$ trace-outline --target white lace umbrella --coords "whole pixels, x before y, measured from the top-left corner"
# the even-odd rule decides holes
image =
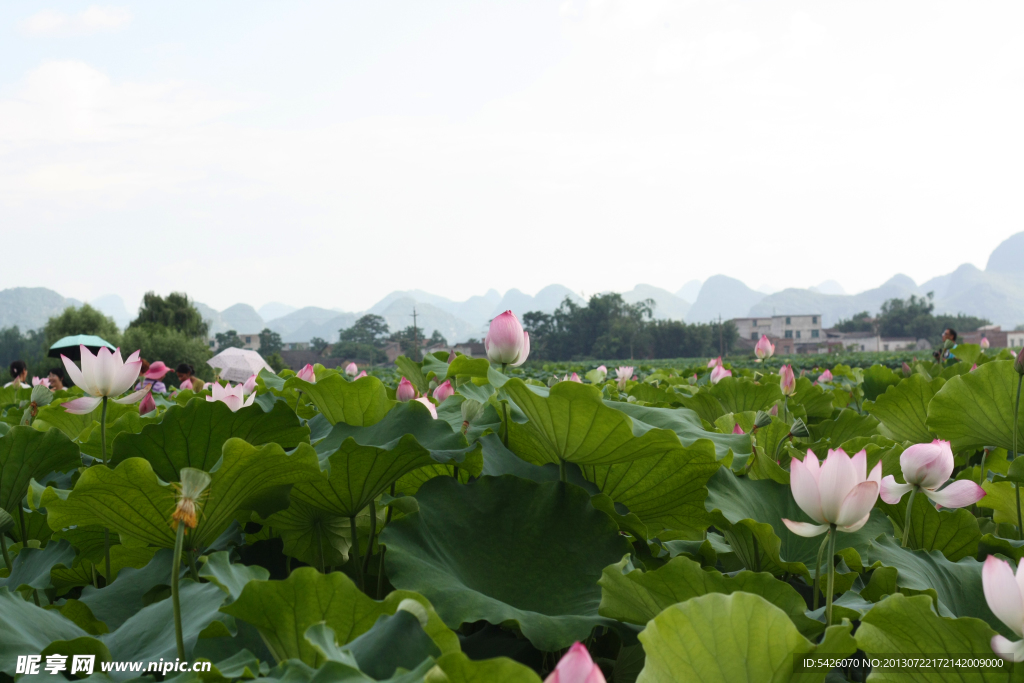
[[[208,361],[208,365],[219,371],[219,376],[223,379],[236,382],[245,382],[252,374],[258,374],[263,368],[273,373],[273,370],[256,351],[238,348],[229,348],[214,356]]]

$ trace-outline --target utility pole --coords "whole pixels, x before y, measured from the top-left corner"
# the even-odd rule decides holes
[[[413,328],[414,340],[414,360],[419,360],[419,347],[418,336],[417,315],[417,311],[414,305],[412,316],[414,320]]]

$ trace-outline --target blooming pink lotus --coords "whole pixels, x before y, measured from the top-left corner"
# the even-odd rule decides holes
[[[990,554],[983,565],[982,573],[983,591],[989,608],[996,617],[1019,636],[1024,636],[1024,561],[1017,565],[1016,575],[1011,564]],[[990,641],[990,646],[997,655],[1008,661],[1019,662],[1024,661],[1024,640],[1014,642],[1000,635],[994,635]]]
[[[516,367],[522,365],[526,360],[530,351],[529,333],[523,330],[522,326],[512,311],[508,310],[494,318],[491,322],[484,344],[488,359],[493,363],[507,364]]]
[[[706,368],[722,367],[723,364],[721,356],[716,358],[709,361]]]
[[[940,491],[938,489],[951,477],[954,467],[954,458],[949,441],[936,440],[930,443],[914,444],[902,452],[900,459],[901,467],[906,484],[898,484],[892,474],[881,480],[880,495],[884,502],[895,505],[909,491],[917,489],[934,502],[946,508],[958,508],[973,504],[986,495],[984,489],[976,483],[966,479],[953,482]]]
[[[818,383],[823,382],[833,382],[833,376],[829,369],[827,369],[820,374],[817,380]]]
[[[627,383],[633,375],[634,370],[634,366],[619,366],[616,371],[616,379],[619,391],[624,391]]]
[[[779,369],[780,381],[780,387],[784,396],[793,396],[796,392],[796,379],[793,371],[791,365],[784,365]]]
[[[316,380],[314,369],[311,364],[307,364],[296,373],[296,377],[304,381],[315,384]]]
[[[152,395],[152,391],[148,391],[146,395],[139,404],[139,415],[145,415],[156,410],[156,406],[155,401]]]
[[[66,411],[73,414],[88,414],[101,404],[104,398],[109,398],[120,404],[133,404],[141,400],[150,389],[136,391],[122,398],[116,398],[133,386],[138,376],[142,364],[139,351],[132,353],[126,361],[122,361],[120,349],[113,351],[103,346],[95,356],[86,346],[81,346],[81,369],[65,356],[60,356],[72,382],[83,390],[87,396],[69,401],[63,404]]]
[[[554,671],[545,679],[544,683],[607,683],[600,668],[592,659],[586,647],[579,642],[575,642],[558,663]]]
[[[716,384],[724,378],[732,376],[732,372],[720,365],[716,365],[712,370],[710,374],[710,380],[712,384]]]
[[[409,401],[416,398],[417,393],[415,388],[412,384],[406,377],[402,377],[396,391],[396,399],[401,402]]]
[[[355,377],[359,371],[358,366],[354,362],[350,362],[345,368],[345,374],[350,377]]]
[[[983,336],[980,341],[980,345],[981,349],[986,349],[990,348],[990,343],[988,339],[986,339],[988,338]]]
[[[229,407],[232,412],[237,412],[240,408],[252,405],[256,397],[254,393],[250,393],[246,400],[243,385],[240,384],[232,386],[229,382],[226,387],[222,386],[217,382],[213,382],[211,387],[212,395],[205,398],[209,402],[214,402],[219,401],[224,403]]]
[[[861,528],[868,520],[880,488],[882,467],[880,461],[868,475],[866,468],[867,454],[863,449],[851,458],[842,449],[830,450],[824,463],[819,468],[819,461],[813,452],[809,449],[803,461],[793,460],[791,466],[791,490],[796,504],[818,524],[782,520],[794,534],[806,537],[814,537],[826,532],[834,524],[840,531],[852,532]]]
[[[581,379],[575,371],[570,375],[565,375],[561,381],[569,381],[578,383],[582,383]]]
[[[754,352],[757,359],[762,360],[772,357],[775,350],[775,346],[766,335],[762,335],[755,347]]]
[[[436,388],[433,393],[433,397],[439,404],[444,402],[448,398],[453,395],[455,391],[451,384],[450,380],[446,380]]]
[[[422,404],[427,407],[433,418],[436,419],[438,418],[436,407],[434,405],[427,397],[422,397],[414,399],[415,401]]]
[[[253,374],[242,384],[240,385],[242,392],[244,396],[248,396],[254,392],[256,388],[257,375]]]
[[[42,385],[48,388],[50,387],[50,383],[48,377],[39,378],[39,377],[33,376],[32,381],[32,386],[38,386]]]
[[[367,376],[367,374],[365,370],[359,373],[354,379],[359,379]]]

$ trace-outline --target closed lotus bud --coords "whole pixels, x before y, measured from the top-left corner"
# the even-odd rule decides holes
[[[722,367],[723,364],[721,356],[710,360],[707,364],[707,368]]]
[[[583,644],[576,641],[557,664],[555,670],[545,679],[544,683],[607,683],[600,668],[592,659],[587,649]]]
[[[453,348],[450,352],[449,357],[448,355],[447,363],[450,364],[456,360],[457,356]]]
[[[415,399],[417,393],[415,388],[412,384],[406,377],[403,376],[396,391],[396,399],[401,402],[404,402]]]
[[[350,377],[355,377],[359,372],[358,367],[354,362],[350,362],[345,368],[345,374]]]
[[[754,350],[755,355],[760,361],[770,357],[774,354],[775,348],[766,335],[762,335],[760,339],[757,343]]]
[[[905,377],[909,377],[912,373],[912,369],[911,369],[910,365],[903,361],[902,366],[902,370]]]
[[[485,349],[489,360],[493,363],[507,364],[515,367],[524,363],[530,352],[529,335],[523,329],[516,316],[509,310],[497,316],[491,321],[488,333],[484,341]]]
[[[731,371],[720,365],[716,365],[712,370],[710,374],[710,380],[712,384],[716,384],[723,379],[727,377],[731,377],[732,375]]]
[[[145,415],[156,410],[156,404],[151,391],[147,393],[147,394],[139,404],[139,415]]]
[[[1014,364],[1014,368],[1018,374],[1024,375],[1024,352],[1019,352],[1016,356]]]
[[[311,364],[307,364],[297,372],[296,375],[301,380],[311,383],[315,383],[316,379],[313,367]]]
[[[743,430],[738,423],[736,425],[735,423],[732,432],[733,434],[740,435],[744,434]]]
[[[796,393],[796,379],[792,369],[791,365],[784,365],[779,369],[780,379],[780,387],[784,395],[791,396]]]
[[[770,415],[764,411],[757,411],[755,418],[754,426],[759,429],[770,425],[772,420]]]
[[[833,382],[833,374],[827,369],[818,376],[817,382]]]
[[[603,380],[607,377],[608,371],[607,367],[604,365],[600,365],[595,369],[600,373],[600,377],[597,382],[605,381]]]
[[[484,411],[484,404],[481,403],[473,399],[465,399],[461,405],[461,411],[464,423],[471,423],[480,417]]]
[[[436,388],[433,393],[433,397],[439,404],[444,402],[444,401],[455,393],[450,381],[451,380],[446,380]]]
[[[990,343],[987,337],[982,337],[980,341],[980,346],[982,349],[986,349],[990,348]]]
[[[578,383],[582,383],[582,381],[578,374],[574,371],[571,375],[566,378],[566,381],[569,381]]]
[[[773,405],[768,411],[769,415],[773,417],[778,416],[778,407],[777,405]]]
[[[795,437],[809,437],[809,431],[807,426],[801,418],[797,418],[793,423],[790,429],[790,433]]]
[[[617,368],[617,385],[620,391],[624,391],[627,383],[633,375],[634,370],[634,366],[621,366]]]
[[[189,530],[197,528],[202,499],[206,493],[211,481],[210,475],[201,469],[187,467],[180,470],[181,483],[175,485],[177,493],[175,509],[172,514],[172,526],[176,529],[179,523],[183,523]]]

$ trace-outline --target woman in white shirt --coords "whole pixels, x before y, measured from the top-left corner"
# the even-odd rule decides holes
[[[12,380],[3,386],[6,388],[17,382],[18,388],[29,388],[29,385],[24,382],[27,377],[28,371],[25,362],[20,360],[16,360],[11,363],[9,367],[10,373]]]

